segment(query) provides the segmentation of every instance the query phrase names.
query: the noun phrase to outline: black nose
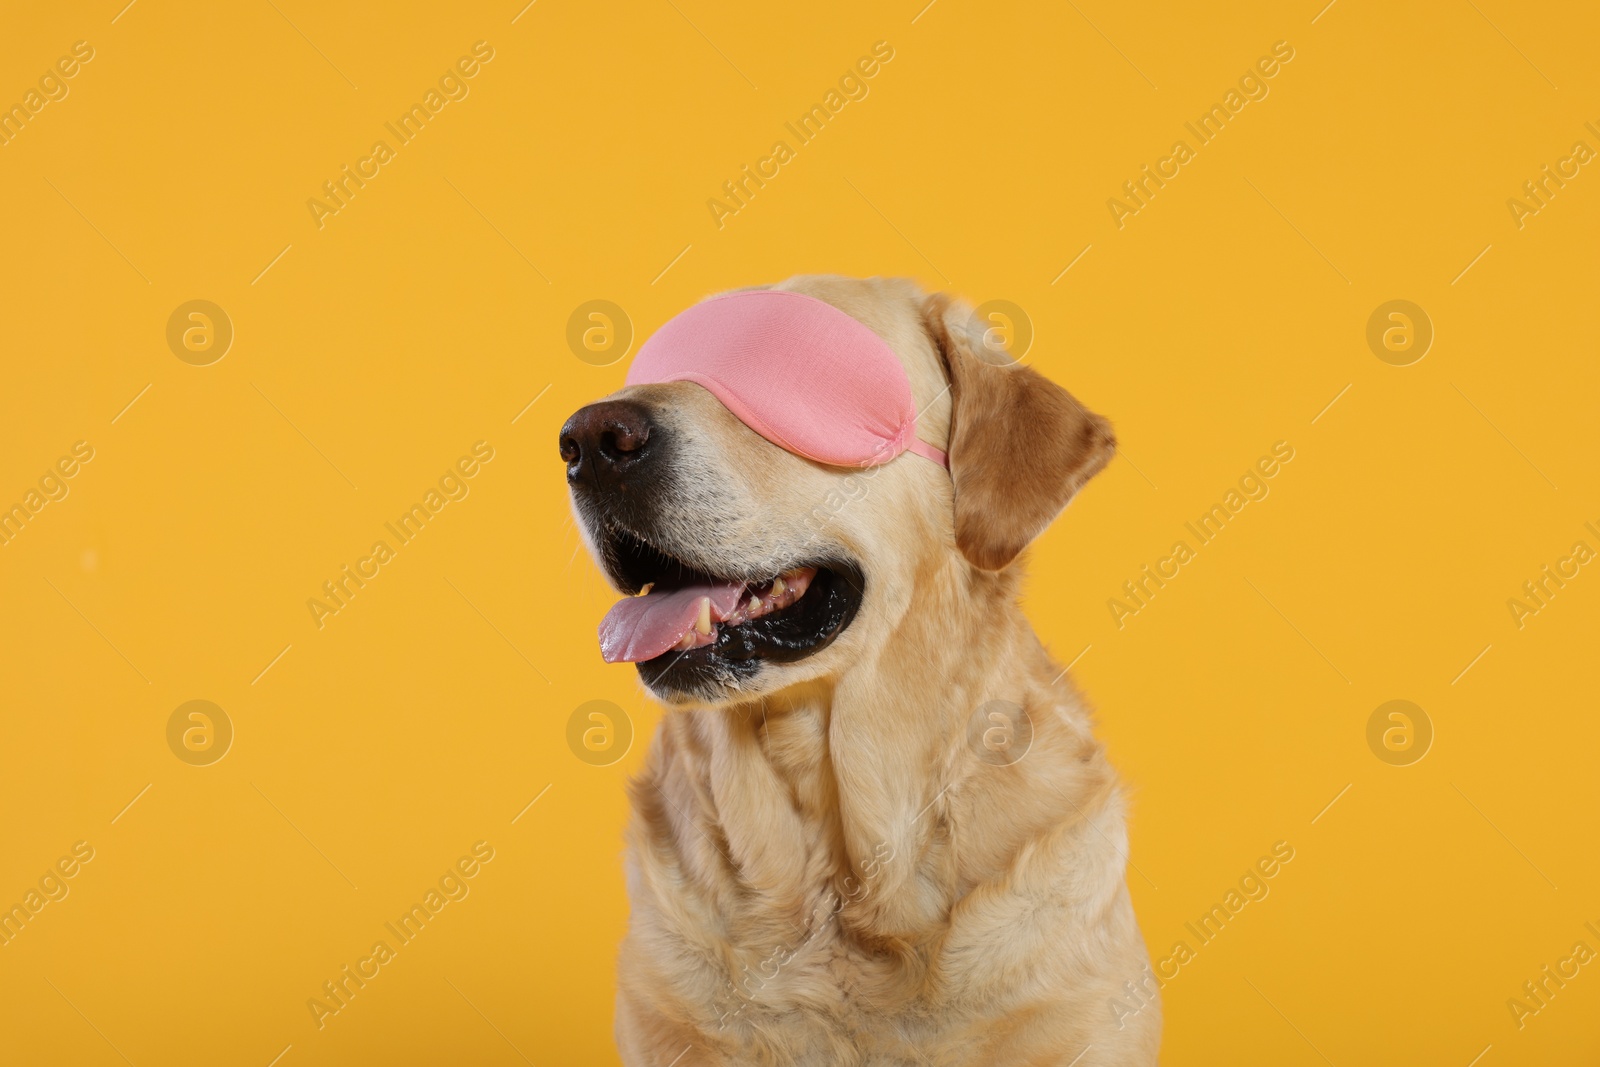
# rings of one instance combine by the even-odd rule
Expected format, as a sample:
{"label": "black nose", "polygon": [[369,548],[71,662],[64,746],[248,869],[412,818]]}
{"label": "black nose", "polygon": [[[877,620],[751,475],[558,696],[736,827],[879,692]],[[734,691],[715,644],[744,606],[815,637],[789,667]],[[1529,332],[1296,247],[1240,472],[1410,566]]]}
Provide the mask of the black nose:
{"label": "black nose", "polygon": [[591,404],[575,412],[561,429],[559,441],[560,455],[566,464],[568,482],[585,481],[596,487],[612,487],[625,476],[647,470],[650,458],[658,451],[661,434],[644,406],[633,401],[615,400]]}

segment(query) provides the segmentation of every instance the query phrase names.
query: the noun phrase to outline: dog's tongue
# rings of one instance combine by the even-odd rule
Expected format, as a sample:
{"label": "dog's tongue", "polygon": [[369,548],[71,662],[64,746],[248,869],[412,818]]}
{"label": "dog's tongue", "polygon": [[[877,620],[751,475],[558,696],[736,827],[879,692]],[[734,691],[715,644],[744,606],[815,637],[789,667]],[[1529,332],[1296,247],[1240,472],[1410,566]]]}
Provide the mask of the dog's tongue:
{"label": "dog's tongue", "polygon": [[711,598],[711,619],[717,623],[728,617],[739,604],[746,586],[742,583],[706,583],[624,599],[612,607],[600,624],[599,639],[603,658],[607,663],[648,661],[672,649],[694,627],[703,598]]}

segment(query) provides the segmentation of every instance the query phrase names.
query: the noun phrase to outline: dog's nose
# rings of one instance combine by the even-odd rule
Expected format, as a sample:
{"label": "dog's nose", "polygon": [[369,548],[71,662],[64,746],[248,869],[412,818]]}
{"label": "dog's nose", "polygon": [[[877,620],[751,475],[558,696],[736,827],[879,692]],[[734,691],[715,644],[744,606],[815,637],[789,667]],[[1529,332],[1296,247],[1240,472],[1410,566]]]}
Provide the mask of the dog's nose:
{"label": "dog's nose", "polygon": [[625,400],[597,402],[580,409],[570,417],[560,432],[559,442],[560,454],[566,464],[568,482],[587,481],[598,487],[610,484],[625,474],[636,473],[655,451],[653,446],[659,443],[660,431],[651,421],[648,410],[642,404]]}

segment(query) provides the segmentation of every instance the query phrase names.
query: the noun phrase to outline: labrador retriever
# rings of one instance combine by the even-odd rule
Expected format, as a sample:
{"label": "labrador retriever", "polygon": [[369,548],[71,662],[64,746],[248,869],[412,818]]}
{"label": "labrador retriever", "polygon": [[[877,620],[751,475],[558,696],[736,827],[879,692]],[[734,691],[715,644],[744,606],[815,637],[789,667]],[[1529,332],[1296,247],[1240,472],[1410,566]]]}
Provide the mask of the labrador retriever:
{"label": "labrador retriever", "polygon": [[[626,866],[632,918],[620,952],[615,1037],[629,1067],[720,1065],[1154,1065],[1162,1024],[1126,882],[1125,801],[1084,703],[1018,608],[1022,552],[1115,452],[1111,427],[1061,388],[993,346],[968,307],[903,280],[800,276],[771,288],[820,300],[864,325],[893,352],[911,386],[916,436],[949,466],[913,454],[848,468],[814,461],[773,443],[698,381],[634,384],[572,415],[559,440],[579,529],[609,581],[623,594],[606,657],[633,661],[646,687],[668,707],[631,794]],[[1139,1011],[1128,1012],[1130,981],[1142,989]]]}

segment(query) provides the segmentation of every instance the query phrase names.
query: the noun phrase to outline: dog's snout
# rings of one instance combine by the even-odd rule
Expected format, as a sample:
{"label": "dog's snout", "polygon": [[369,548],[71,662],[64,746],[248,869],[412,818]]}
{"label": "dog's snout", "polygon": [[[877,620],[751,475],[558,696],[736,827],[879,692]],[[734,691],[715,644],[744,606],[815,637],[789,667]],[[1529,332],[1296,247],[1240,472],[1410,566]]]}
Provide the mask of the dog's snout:
{"label": "dog's snout", "polygon": [[598,487],[610,484],[623,475],[636,472],[655,452],[661,436],[660,428],[654,424],[646,407],[634,401],[614,400],[591,404],[574,413],[562,428],[559,440],[560,454],[567,467],[567,477],[570,482],[587,481]]}

